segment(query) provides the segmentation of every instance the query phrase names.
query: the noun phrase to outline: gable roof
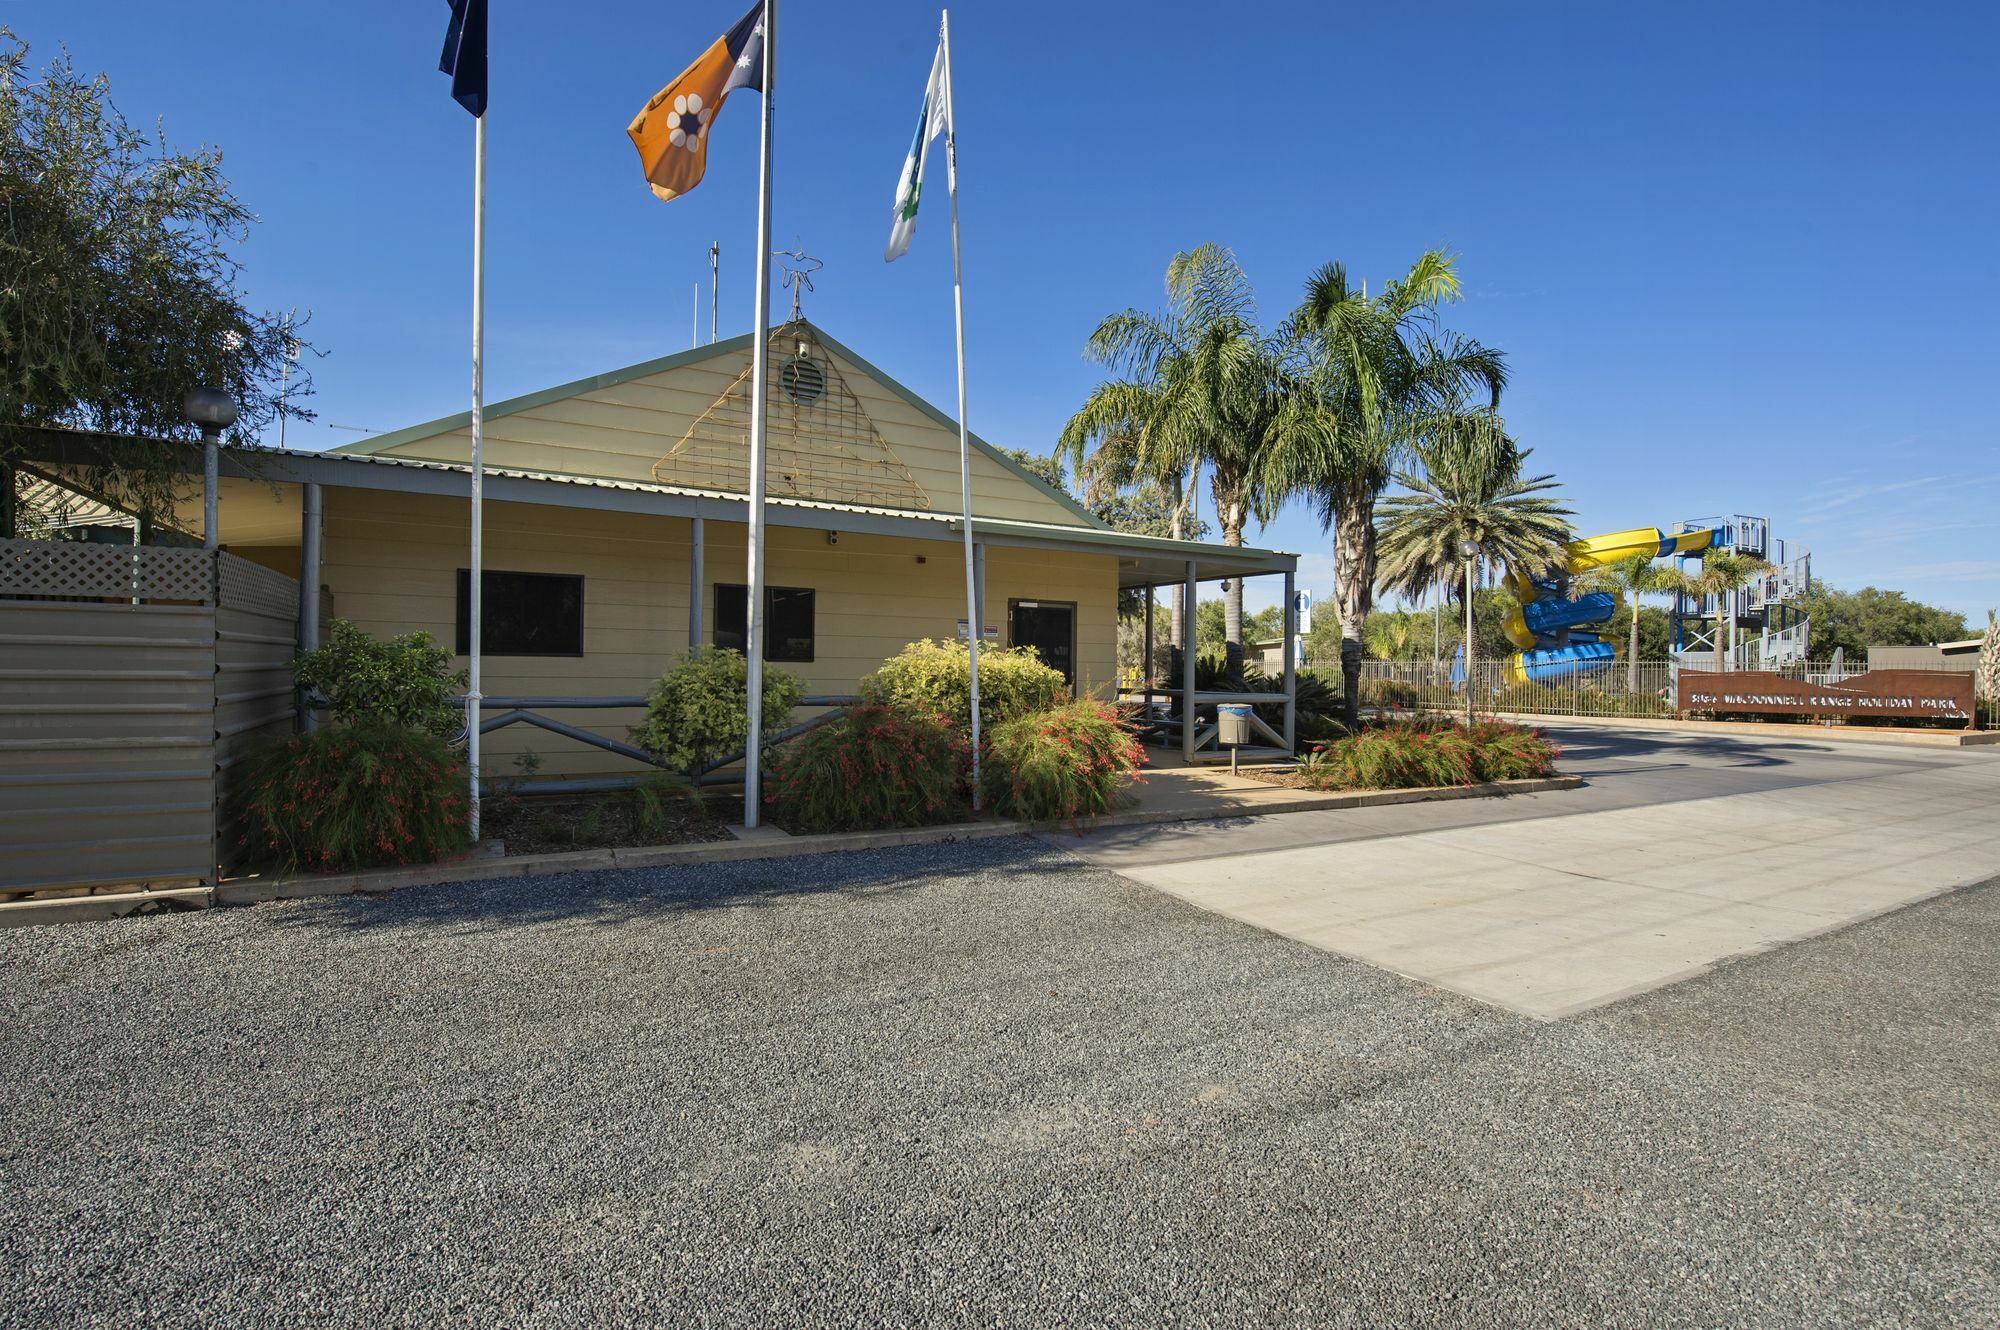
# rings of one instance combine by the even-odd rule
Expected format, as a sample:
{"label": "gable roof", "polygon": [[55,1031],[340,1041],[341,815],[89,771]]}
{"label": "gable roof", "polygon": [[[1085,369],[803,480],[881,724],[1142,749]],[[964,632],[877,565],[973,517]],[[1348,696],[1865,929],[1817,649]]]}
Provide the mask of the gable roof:
{"label": "gable roof", "polygon": [[[618,385],[715,360],[733,360],[751,349],[754,335],[745,334],[485,405],[482,419],[489,421]],[[801,321],[814,338],[935,423],[955,433],[959,422],[807,319]],[[1040,494],[1062,506],[1083,525],[1100,530],[1113,529],[1072,496],[1041,479],[981,437],[967,431],[971,448]],[[471,414],[468,410],[336,447],[328,451],[368,457],[408,444],[470,428]]]}

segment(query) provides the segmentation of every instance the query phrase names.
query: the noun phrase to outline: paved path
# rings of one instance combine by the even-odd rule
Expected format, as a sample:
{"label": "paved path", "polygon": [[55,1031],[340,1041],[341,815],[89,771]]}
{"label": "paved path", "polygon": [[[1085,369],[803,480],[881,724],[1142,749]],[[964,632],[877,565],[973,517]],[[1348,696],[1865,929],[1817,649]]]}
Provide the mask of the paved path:
{"label": "paved path", "polygon": [[1678,980],[1724,960],[1828,930],[2000,872],[1994,813],[2000,806],[2000,751],[1889,748],[1834,743],[1812,736],[1756,740],[1563,724],[1552,726],[1569,752],[1564,767],[1588,777],[1585,789],[1498,800],[1322,812],[1051,838],[1094,862],[1227,916],[1529,1015],[1552,1019]]}

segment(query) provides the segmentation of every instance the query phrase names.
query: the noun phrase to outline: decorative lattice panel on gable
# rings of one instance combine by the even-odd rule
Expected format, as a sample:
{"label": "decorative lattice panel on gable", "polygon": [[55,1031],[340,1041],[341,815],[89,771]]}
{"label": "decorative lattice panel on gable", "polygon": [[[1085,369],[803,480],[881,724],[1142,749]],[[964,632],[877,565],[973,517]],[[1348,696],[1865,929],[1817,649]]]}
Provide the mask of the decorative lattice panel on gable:
{"label": "decorative lattice panel on gable", "polygon": [[[773,496],[928,510],[932,502],[880,433],[832,360],[804,323],[791,323],[773,331],[769,345],[771,376],[768,411],[766,491]],[[662,483],[747,494],[752,372],[747,366],[729,388],[693,423],[670,452],[653,466],[653,478]]]}

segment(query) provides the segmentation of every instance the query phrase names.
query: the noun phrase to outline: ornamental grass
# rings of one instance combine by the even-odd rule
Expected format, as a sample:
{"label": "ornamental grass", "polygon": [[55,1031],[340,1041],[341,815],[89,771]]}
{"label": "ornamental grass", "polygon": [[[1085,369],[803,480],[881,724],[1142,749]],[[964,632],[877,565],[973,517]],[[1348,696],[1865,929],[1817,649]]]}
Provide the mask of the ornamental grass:
{"label": "ornamental grass", "polygon": [[253,758],[237,801],[237,847],[251,863],[287,871],[324,871],[428,862],[464,848],[469,843],[466,769],[460,757],[432,733],[381,722],[331,726],[272,746]]}
{"label": "ornamental grass", "polygon": [[1543,732],[1496,721],[1479,721],[1471,727],[1439,717],[1376,726],[1301,756],[1296,769],[1297,785],[1314,790],[1435,788],[1551,775],[1561,748]]}

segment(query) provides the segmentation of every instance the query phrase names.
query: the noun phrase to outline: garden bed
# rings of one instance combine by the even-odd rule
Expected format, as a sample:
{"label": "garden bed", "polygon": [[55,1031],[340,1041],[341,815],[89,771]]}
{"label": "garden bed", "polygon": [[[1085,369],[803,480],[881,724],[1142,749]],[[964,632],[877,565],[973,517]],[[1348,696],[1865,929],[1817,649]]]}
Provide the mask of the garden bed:
{"label": "garden bed", "polygon": [[482,810],[482,839],[502,841],[509,856],[599,848],[618,848],[731,840],[728,818],[740,819],[740,798],[734,795],[707,794],[701,803],[677,793],[657,800],[657,813],[635,815],[633,793],[622,791],[591,795],[521,796],[500,795],[485,799]]}

